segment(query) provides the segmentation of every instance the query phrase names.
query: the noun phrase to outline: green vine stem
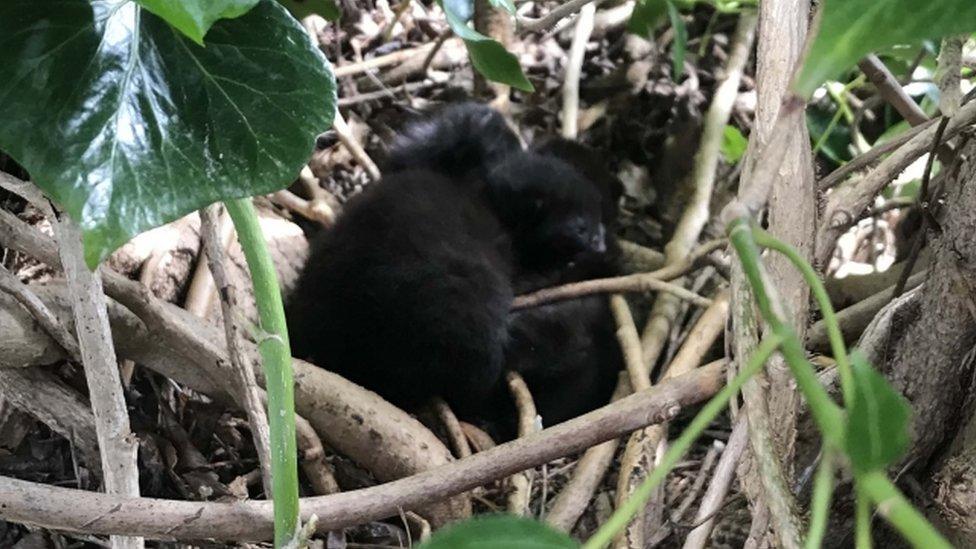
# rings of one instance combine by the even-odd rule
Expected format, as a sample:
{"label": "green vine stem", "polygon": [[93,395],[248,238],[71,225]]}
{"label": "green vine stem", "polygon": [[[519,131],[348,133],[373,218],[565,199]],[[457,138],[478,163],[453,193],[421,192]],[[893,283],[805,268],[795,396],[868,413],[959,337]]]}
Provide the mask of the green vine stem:
{"label": "green vine stem", "polygon": [[774,313],[773,306],[765,285],[760,266],[760,253],[750,229],[750,220],[746,218],[738,218],[729,223],[729,238],[738,255],[745,275],[750,285],[758,307],[762,316],[772,329],[782,340],[781,352],[810,407],[814,418],[823,436],[827,447],[842,447],[845,427],[843,410],[832,401],[818,379],[814,369],[807,359],[801,342],[793,329]]}
{"label": "green vine stem", "polygon": [[872,549],[871,523],[871,512],[870,501],[863,489],[859,478],[855,478],[855,549]]}
{"label": "green vine stem", "polygon": [[778,252],[785,256],[801,273],[812,292],[821,310],[836,364],[838,369],[845,406],[849,406],[853,403],[854,393],[854,380],[845,343],[836,315],[825,286],[810,263],[805,260],[794,248],[758,227],[753,227],[753,237],[758,245]]}
{"label": "green vine stem", "polygon": [[824,450],[821,459],[814,482],[814,487],[810,507],[810,525],[805,545],[805,549],[820,549],[826,530],[830,505],[834,487],[835,451],[829,448]]}
{"label": "green vine stem", "polygon": [[272,457],[272,496],[274,508],[275,546],[282,547],[292,540],[299,528],[299,503],[293,384],[290,349],[279,283],[256,213],[250,198],[225,201],[227,210],[232,219],[251,274],[259,317],[261,335],[258,344],[265,372]]}
{"label": "green vine stem", "polygon": [[952,545],[911,505],[883,472],[877,471],[863,473],[858,479],[860,488],[867,497],[874,503],[878,510],[913,546],[929,549],[951,549]]}
{"label": "green vine stem", "polygon": [[702,433],[721,412],[749,379],[758,372],[781,343],[781,339],[775,334],[761,342],[743,370],[706,404],[665,453],[660,463],[634,492],[632,496],[609,519],[582,547],[582,549],[599,549],[607,546],[622,529],[626,527],[637,513],[646,503],[655,489],[667,476]]}

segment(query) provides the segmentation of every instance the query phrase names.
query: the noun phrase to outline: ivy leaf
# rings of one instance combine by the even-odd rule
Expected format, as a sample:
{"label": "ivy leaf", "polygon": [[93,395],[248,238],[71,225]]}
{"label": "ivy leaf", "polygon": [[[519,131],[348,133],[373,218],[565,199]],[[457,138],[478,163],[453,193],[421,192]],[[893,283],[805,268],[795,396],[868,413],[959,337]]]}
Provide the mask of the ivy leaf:
{"label": "ivy leaf", "polygon": [[579,544],[562,532],[557,531],[538,521],[519,517],[504,515],[497,515],[474,518],[445,529],[437,533],[418,549],[569,549],[578,548]]}
{"label": "ivy leaf", "polygon": [[136,0],[137,3],[164,20],[198,44],[202,45],[204,37],[212,25],[221,18],[236,18],[246,13],[256,5],[259,0]]}
{"label": "ivy leaf", "polygon": [[136,234],[168,222],[216,201],[272,192],[291,182],[311,153],[316,135],[330,127],[336,103],[335,83],[327,62],[298,23],[278,3],[264,0],[241,18],[220,20],[208,31],[206,48],[197,45],[156,16],[125,0],[4,0],[0,10],[0,147],[29,171],[34,181],[83,227],[86,262],[92,267]]}
{"label": "ivy leaf", "polygon": [[458,13],[459,5],[465,3],[461,1],[439,0],[444,10],[447,21],[453,32],[464,41],[474,68],[488,80],[502,83],[527,92],[531,92],[535,90],[524,74],[516,57],[505,49],[500,43],[476,31],[468,25],[463,13]]}
{"label": "ivy leaf", "polygon": [[909,444],[908,424],[911,410],[904,398],[892,388],[884,376],[875,371],[860,352],[855,351],[850,356],[855,383],[855,398],[847,418],[845,447],[855,471],[862,472],[882,469],[890,465],[903,455]]}
{"label": "ivy leaf", "polygon": [[672,46],[673,78],[677,82],[683,74],[688,34],[686,26],[677,8],[672,1],[667,1],[667,11],[670,22],[674,31],[674,40]]}
{"label": "ivy leaf", "polygon": [[446,13],[452,14],[460,21],[466,23],[472,20],[474,13],[474,0],[442,0],[442,7]]}
{"label": "ivy leaf", "polygon": [[800,75],[795,85],[796,91],[805,97],[810,97],[815,89],[826,80],[837,77],[843,70],[853,65],[867,53],[897,44],[918,43],[925,39],[934,39],[957,34],[968,34],[976,29],[976,3],[972,0],[941,0],[937,2],[930,0],[823,0],[819,30]]}
{"label": "ivy leaf", "polygon": [[668,0],[636,0],[633,11],[628,23],[628,30],[633,33],[645,37],[647,37],[655,31],[665,19],[668,13]]}
{"label": "ivy leaf", "polygon": [[735,164],[739,162],[744,155],[748,145],[748,141],[743,135],[739,129],[731,125],[726,125],[723,131],[723,137],[721,147],[721,152],[728,163]]}
{"label": "ivy leaf", "polygon": [[334,0],[277,0],[290,11],[295,18],[300,20],[312,14],[317,14],[330,21],[335,21],[339,20],[341,13]]}

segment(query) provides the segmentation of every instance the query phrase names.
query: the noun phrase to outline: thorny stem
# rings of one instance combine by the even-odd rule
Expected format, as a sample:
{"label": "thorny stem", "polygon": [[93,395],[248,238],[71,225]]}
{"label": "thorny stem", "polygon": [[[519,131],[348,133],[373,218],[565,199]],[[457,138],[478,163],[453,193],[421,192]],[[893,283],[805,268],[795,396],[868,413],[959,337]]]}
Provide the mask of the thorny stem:
{"label": "thorny stem", "polygon": [[282,547],[293,539],[299,529],[299,504],[293,382],[291,356],[283,305],[276,273],[254,208],[250,198],[227,200],[225,206],[232,219],[251,274],[262,334],[258,345],[265,371],[272,458],[272,497],[274,506],[275,546]]}

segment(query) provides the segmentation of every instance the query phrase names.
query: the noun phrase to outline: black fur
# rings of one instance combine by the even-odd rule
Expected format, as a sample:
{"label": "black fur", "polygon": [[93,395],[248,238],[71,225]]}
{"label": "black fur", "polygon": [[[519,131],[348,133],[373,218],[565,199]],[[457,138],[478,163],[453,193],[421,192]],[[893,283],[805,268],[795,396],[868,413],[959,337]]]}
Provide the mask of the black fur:
{"label": "black fur", "polygon": [[470,102],[447,105],[412,122],[403,127],[387,151],[386,158],[381,167],[385,174],[408,169],[425,169],[434,171],[453,178],[464,178],[481,173],[484,168],[493,166],[511,154],[521,151],[521,146],[518,138],[498,112],[484,105]]}
{"label": "black fur", "polygon": [[490,393],[501,372],[509,308],[513,297],[507,237],[480,199],[438,174],[415,171],[391,175],[351,200],[336,225],[313,243],[310,257],[289,305],[289,326],[296,354],[375,391],[400,406],[412,407],[435,395],[442,395],[461,412],[472,410]]}
{"label": "black fur", "polygon": [[407,126],[391,148],[384,169],[386,178],[350,201],[337,225],[313,243],[310,259],[289,304],[289,325],[295,353],[376,391],[399,406],[412,407],[435,395],[443,396],[463,417],[486,420],[508,435],[513,434],[515,412],[500,374],[503,366],[521,373],[532,391],[545,425],[555,424],[607,403],[622,362],[606,297],[594,296],[512,313],[508,312],[513,295],[560,283],[613,274],[612,260],[604,248],[616,249],[605,228],[615,220],[619,187],[590,152],[566,141],[552,141],[533,152],[524,152],[501,116],[485,106],[462,104],[444,108],[432,116]]}

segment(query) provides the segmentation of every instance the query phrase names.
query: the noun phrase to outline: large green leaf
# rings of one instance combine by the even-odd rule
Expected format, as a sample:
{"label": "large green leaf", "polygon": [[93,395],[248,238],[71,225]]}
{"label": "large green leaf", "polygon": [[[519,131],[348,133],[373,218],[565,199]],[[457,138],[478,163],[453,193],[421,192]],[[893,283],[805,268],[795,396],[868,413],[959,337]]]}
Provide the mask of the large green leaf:
{"label": "large green leaf", "polygon": [[633,33],[640,35],[644,37],[649,37],[668,16],[668,4],[667,0],[637,0],[634,5],[633,11],[628,23],[628,30]]}
{"label": "large green leaf", "polygon": [[40,187],[82,225],[87,263],[92,266],[134,235],[170,221],[215,201],[276,191],[289,183],[308,159],[316,135],[330,126],[336,102],[335,82],[327,62],[294,19],[278,3],[264,0],[243,17],[219,21],[208,31],[206,47],[198,46],[160,19],[128,1],[48,0],[3,0],[0,11],[0,147],[26,168]]}
{"label": "large green leaf", "polygon": [[455,35],[463,39],[467,48],[472,64],[476,70],[489,80],[506,84],[524,91],[531,92],[535,89],[524,74],[516,57],[505,49],[500,43],[476,31],[468,25],[464,13],[458,13],[459,6],[464,5],[463,0],[439,0],[444,10],[447,21]]}
{"label": "large green leaf", "polygon": [[796,84],[796,91],[808,98],[819,85],[855,63],[867,53],[897,44],[914,43],[945,36],[973,32],[976,28],[976,0],[823,0],[821,20],[818,33]]}
{"label": "large green leaf", "polygon": [[259,0],[134,0],[139,4],[166,21],[202,46],[204,37],[209,29],[217,20],[225,18],[235,18],[244,14],[255,6]]}
{"label": "large green leaf", "polygon": [[564,533],[557,531],[538,521],[519,517],[503,515],[496,515],[471,519],[448,528],[437,533],[426,543],[420,546],[420,549],[571,549],[579,547],[578,543]]}
{"label": "large green leaf", "polygon": [[904,398],[892,388],[884,376],[875,371],[860,352],[854,351],[850,357],[855,383],[855,397],[847,419],[845,447],[855,471],[862,472],[883,469],[903,455],[909,444],[908,424],[911,410]]}

